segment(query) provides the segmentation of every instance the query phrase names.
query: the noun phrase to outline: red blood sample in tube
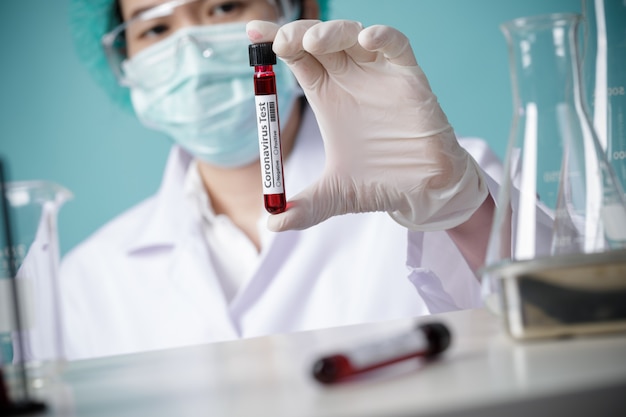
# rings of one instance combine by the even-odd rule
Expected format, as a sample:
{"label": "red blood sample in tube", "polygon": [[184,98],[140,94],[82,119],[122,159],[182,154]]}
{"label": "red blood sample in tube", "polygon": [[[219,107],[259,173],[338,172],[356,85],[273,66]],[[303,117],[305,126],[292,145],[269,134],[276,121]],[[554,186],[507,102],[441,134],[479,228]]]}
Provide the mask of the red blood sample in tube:
{"label": "red blood sample in tube", "polygon": [[254,66],[255,72],[253,77],[254,83],[261,168],[265,209],[272,214],[282,213],[286,208],[286,198],[284,186],[284,176],[280,135],[280,127],[275,74],[272,66],[276,64],[276,56],[273,51],[271,42],[262,43],[249,45],[249,52],[250,66]]}
{"label": "red blood sample in tube", "polygon": [[331,384],[343,381],[355,375],[360,374],[405,360],[418,357],[433,358],[448,348],[450,344],[451,336],[447,327],[441,323],[420,324],[411,332],[401,334],[383,341],[379,341],[357,347],[344,353],[339,353],[323,357],[315,362],[312,369],[313,377],[318,381],[325,384]]}

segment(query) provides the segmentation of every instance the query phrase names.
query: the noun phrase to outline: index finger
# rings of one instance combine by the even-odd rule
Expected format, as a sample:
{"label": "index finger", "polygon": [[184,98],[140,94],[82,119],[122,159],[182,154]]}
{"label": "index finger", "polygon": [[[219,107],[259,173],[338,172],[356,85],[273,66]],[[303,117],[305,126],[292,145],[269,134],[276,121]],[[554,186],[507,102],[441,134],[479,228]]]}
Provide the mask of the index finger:
{"label": "index finger", "polygon": [[308,30],[321,22],[314,20],[298,20],[289,23],[281,27],[276,36],[274,43],[274,52],[288,65],[300,84],[305,89],[315,89],[326,76],[326,70],[314,56],[304,50],[302,43],[303,38]]}

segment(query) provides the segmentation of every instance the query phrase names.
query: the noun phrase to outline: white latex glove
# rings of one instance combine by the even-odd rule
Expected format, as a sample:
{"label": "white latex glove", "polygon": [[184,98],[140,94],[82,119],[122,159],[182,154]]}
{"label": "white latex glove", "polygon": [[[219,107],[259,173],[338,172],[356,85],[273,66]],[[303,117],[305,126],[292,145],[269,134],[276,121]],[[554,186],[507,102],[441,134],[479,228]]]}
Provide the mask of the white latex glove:
{"label": "white latex glove", "polygon": [[361,212],[386,211],[399,223],[411,229],[424,231],[449,229],[466,221],[486,198],[488,191],[476,162],[458,143],[451,127],[415,58],[407,38],[395,29],[385,26],[374,26],[364,29],[360,23],[351,21],[327,21],[299,20],[280,27],[268,22],[251,21],[246,28],[252,42],[274,41],[273,48],[278,57],[287,63],[301,85],[316,116],[323,138],[326,155],[326,167],[318,181],[291,199],[286,212],[268,217],[268,228],[274,231],[308,228],[336,215]]}

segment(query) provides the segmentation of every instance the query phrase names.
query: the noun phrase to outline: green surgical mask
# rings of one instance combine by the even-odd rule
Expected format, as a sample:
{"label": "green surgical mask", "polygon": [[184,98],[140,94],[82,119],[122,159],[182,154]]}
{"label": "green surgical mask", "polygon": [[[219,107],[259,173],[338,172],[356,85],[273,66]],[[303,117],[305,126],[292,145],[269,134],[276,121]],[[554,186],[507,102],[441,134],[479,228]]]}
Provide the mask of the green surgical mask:
{"label": "green surgical mask", "polygon": [[[226,167],[239,167],[254,162],[259,156],[253,80],[253,69],[249,66],[248,47],[250,42],[246,34],[244,23],[189,27],[180,30],[166,39],[140,52],[123,64],[126,75],[132,83],[131,98],[136,113],[144,125],[167,134],[178,144],[193,155],[210,164]],[[298,93],[298,86],[294,77],[284,63],[280,59],[275,67],[279,106],[282,114],[289,116]]]}

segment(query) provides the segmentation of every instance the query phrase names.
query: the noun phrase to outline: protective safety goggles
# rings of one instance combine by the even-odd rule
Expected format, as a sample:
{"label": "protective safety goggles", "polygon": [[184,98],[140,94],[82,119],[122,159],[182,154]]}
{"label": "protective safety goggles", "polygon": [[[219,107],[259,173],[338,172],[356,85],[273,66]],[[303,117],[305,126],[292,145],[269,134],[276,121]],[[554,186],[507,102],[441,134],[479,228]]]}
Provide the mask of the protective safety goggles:
{"label": "protective safety goggles", "polygon": [[[147,49],[166,41],[180,29],[194,26],[215,25],[237,22],[244,22],[251,19],[264,19],[268,12],[268,7],[273,7],[279,17],[278,23],[282,24],[296,19],[299,13],[299,1],[284,0],[171,0],[135,12],[132,17],[103,36],[102,42],[109,65],[120,85],[130,87],[136,86],[136,80],[131,79],[126,72],[124,63]],[[190,42],[194,43],[202,57],[209,58],[213,55],[213,47],[199,38],[189,37],[176,44],[177,48]],[[172,64],[171,71],[161,72],[153,83],[163,82],[176,74],[177,66]]]}

